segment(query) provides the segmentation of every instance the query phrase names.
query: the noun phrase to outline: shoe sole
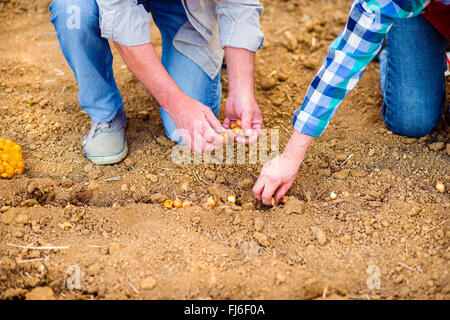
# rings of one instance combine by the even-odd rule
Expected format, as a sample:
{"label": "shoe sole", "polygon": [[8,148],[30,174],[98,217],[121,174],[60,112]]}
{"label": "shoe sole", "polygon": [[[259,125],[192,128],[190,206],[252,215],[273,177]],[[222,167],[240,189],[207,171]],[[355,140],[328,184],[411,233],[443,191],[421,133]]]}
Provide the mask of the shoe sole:
{"label": "shoe sole", "polygon": [[117,153],[110,155],[106,155],[92,156],[85,154],[86,158],[87,158],[93,163],[96,165],[106,165],[115,164],[120,162],[125,159],[128,153],[128,148],[126,142],[125,144],[121,151]]}

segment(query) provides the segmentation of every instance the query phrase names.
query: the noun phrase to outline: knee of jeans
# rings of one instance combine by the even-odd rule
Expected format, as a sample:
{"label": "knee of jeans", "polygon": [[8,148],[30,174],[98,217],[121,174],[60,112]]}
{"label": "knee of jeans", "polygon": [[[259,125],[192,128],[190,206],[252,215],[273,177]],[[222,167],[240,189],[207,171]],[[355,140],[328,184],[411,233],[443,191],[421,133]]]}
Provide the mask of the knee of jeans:
{"label": "knee of jeans", "polygon": [[80,30],[86,28],[98,27],[99,23],[98,12],[98,7],[95,0],[88,0],[84,1],[74,0],[52,0],[50,7],[50,11],[52,14],[51,21],[59,32],[58,27],[62,27],[66,29],[76,29]]}
{"label": "knee of jeans", "polygon": [[417,138],[422,137],[426,135],[431,133],[435,127],[439,124],[440,118],[435,115],[429,114],[408,114],[407,116],[395,119],[389,119],[386,123],[387,127],[394,133],[405,136]]}
{"label": "knee of jeans", "polygon": [[409,95],[402,93],[402,90],[395,90],[398,94],[394,97],[391,96],[389,100],[390,104],[388,106],[385,101],[383,113],[386,124],[391,131],[398,134],[410,137],[421,137],[431,133],[436,126],[440,123],[443,111],[443,107],[445,99],[444,95],[435,94]]}

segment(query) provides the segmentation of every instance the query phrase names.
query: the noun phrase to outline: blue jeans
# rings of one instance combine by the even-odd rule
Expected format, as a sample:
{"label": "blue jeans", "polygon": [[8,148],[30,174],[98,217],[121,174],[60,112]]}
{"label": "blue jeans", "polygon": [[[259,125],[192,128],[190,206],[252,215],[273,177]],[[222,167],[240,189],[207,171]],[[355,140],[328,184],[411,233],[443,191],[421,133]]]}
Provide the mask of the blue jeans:
{"label": "blue jeans", "polygon": [[[53,0],[50,6],[50,10],[52,14],[51,21],[55,28],[62,52],[74,73],[79,87],[79,93],[78,97],[81,108],[89,115],[94,122],[106,122],[113,119],[119,108],[123,108],[122,96],[115,82],[112,65],[113,59],[108,40],[101,38],[99,23],[99,11],[95,0]],[[162,39],[162,63],[175,82],[185,94],[211,108],[217,118],[220,108],[222,92],[219,72],[215,79],[210,79],[206,73],[196,64],[173,47],[172,40],[179,29],[188,19],[180,1],[140,1],[151,14],[155,23],[160,31]],[[160,113],[165,130],[168,137],[178,143],[181,142],[173,120],[161,107]],[[71,6],[78,6],[81,22],[77,28],[69,28],[68,18],[72,15]]]}
{"label": "blue jeans", "polygon": [[446,62],[446,48],[448,41],[421,16],[409,19],[400,19],[395,22],[386,37],[386,47],[380,54],[380,72],[381,88],[384,99],[382,111],[383,118],[387,126],[392,132],[409,137],[420,137],[431,133],[435,126],[440,123],[444,108],[446,84],[445,78]]}

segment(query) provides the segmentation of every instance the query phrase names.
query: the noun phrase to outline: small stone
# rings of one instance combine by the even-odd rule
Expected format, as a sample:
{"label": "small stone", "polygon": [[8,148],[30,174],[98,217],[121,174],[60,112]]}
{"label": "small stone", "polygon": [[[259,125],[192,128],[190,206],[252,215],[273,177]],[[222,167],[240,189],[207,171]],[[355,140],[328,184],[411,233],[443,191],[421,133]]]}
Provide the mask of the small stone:
{"label": "small stone", "polygon": [[246,179],[240,180],[237,185],[239,189],[248,189],[254,186],[254,181],[252,179],[248,178]]}
{"label": "small stone", "polygon": [[341,161],[345,161],[348,157],[348,155],[347,154],[339,153],[341,154],[337,154],[335,158],[336,160]]}
{"label": "small stone", "polygon": [[437,142],[433,143],[428,146],[430,150],[435,151],[443,150],[445,146],[444,142]]}
{"label": "small stone", "polygon": [[26,300],[55,300],[55,297],[53,291],[50,287],[37,287],[32,290],[25,295]]}
{"label": "small stone", "polygon": [[99,183],[95,181],[91,181],[88,186],[88,190],[92,191],[96,191],[96,190],[100,189],[100,185]]}
{"label": "small stone", "polygon": [[129,158],[126,158],[124,162],[125,166],[129,168],[134,166],[135,165],[135,161]]}
{"label": "small stone", "polygon": [[2,213],[6,212],[10,209],[12,208],[9,206],[4,206],[0,208],[0,212]]}
{"label": "small stone", "polygon": [[2,299],[7,300],[18,299],[22,299],[25,295],[27,292],[27,290],[20,288],[9,288],[3,293],[2,298]]}
{"label": "small stone", "polygon": [[17,267],[17,265],[15,261],[8,257],[4,256],[5,257],[1,257],[0,261],[3,262],[0,264],[0,268],[6,271],[13,270]]}
{"label": "small stone", "polygon": [[156,140],[158,144],[159,144],[166,147],[170,147],[174,145],[176,143],[174,142],[173,141],[169,139],[164,136],[159,136]]}
{"label": "small stone", "polygon": [[336,179],[344,179],[348,177],[350,173],[350,171],[349,169],[346,169],[339,171],[332,174],[332,177]]}
{"label": "small stone", "polygon": [[60,184],[61,184],[61,186],[65,188],[69,188],[73,186],[74,183],[73,182],[71,179],[63,179]]}
{"label": "small stone", "polygon": [[286,280],[285,276],[279,273],[277,273],[276,276],[276,280],[278,284],[284,283]]}
{"label": "small stone", "polygon": [[321,246],[325,244],[327,240],[325,232],[320,228],[318,227],[311,227],[311,230],[314,235]]}
{"label": "small stone", "polygon": [[35,184],[37,183],[31,182],[27,187],[27,191],[30,195],[31,194],[39,187]]}
{"label": "small stone", "polygon": [[342,239],[340,239],[343,244],[351,244],[352,240],[351,235],[349,234],[343,234],[345,235],[340,238]]}
{"label": "small stone", "polygon": [[23,213],[20,214],[16,217],[15,222],[22,225],[28,224],[30,223],[30,219],[29,216]]}
{"label": "small stone", "polygon": [[260,232],[260,230],[261,232],[264,226],[264,218],[263,218],[259,216],[255,218],[254,226],[256,231]]}
{"label": "small stone", "polygon": [[378,201],[370,201],[368,202],[369,206],[374,207],[381,207],[382,205],[382,203]]}
{"label": "small stone", "polygon": [[146,177],[148,179],[152,182],[155,183],[158,181],[158,176],[153,174],[147,174]]}
{"label": "small stone", "polygon": [[295,51],[297,47],[298,43],[298,41],[296,37],[290,32],[289,31],[285,31],[283,35],[284,36],[284,40],[283,45],[290,51]]}
{"label": "small stone", "polygon": [[416,216],[421,212],[421,208],[417,207],[413,207],[408,213],[409,216],[412,217]]}
{"label": "small stone", "polygon": [[163,203],[167,198],[168,197],[160,193],[155,193],[157,194],[153,194],[150,198],[151,202],[154,203]]}
{"label": "small stone", "polygon": [[277,75],[277,79],[282,82],[286,81],[289,77],[289,75],[287,73],[283,72],[278,72]]}
{"label": "small stone", "polygon": [[24,207],[31,207],[36,205],[39,206],[39,202],[36,199],[32,198],[34,199],[30,199],[22,201],[20,205]]}
{"label": "small stone", "polygon": [[404,143],[407,144],[411,144],[415,142],[416,140],[416,138],[412,138],[404,137],[403,140]]}
{"label": "small stone", "polygon": [[253,236],[254,236],[255,240],[261,245],[267,247],[269,245],[269,241],[268,237],[264,234],[259,232],[255,232]]}
{"label": "small stone", "polygon": [[302,214],[303,212],[304,206],[304,202],[293,196],[289,196],[288,199],[287,203],[284,205],[283,210],[285,214]]}
{"label": "small stone", "polygon": [[140,284],[141,289],[146,290],[150,290],[154,288],[157,284],[157,281],[152,277],[148,277],[144,279],[143,279]]}
{"label": "small stone", "polygon": [[138,112],[138,118],[144,121],[148,120],[150,117],[150,112],[148,111],[142,111]]}
{"label": "small stone", "polygon": [[85,165],[83,169],[84,172],[88,173],[94,169],[93,165],[90,163],[86,165]]}
{"label": "small stone", "polygon": [[403,275],[402,274],[398,276],[394,279],[394,283],[396,284],[399,284],[403,282],[404,282],[405,279]]}
{"label": "small stone", "polygon": [[260,83],[262,89],[265,90],[269,90],[277,86],[278,82],[277,81],[274,77],[263,76]]}
{"label": "small stone", "polygon": [[205,176],[208,180],[213,181],[216,179],[216,173],[214,171],[210,170],[206,170],[205,172]]}
{"label": "small stone", "polygon": [[101,264],[97,263],[94,263],[88,267],[87,272],[89,275],[94,276],[98,275],[102,270],[102,268]]}

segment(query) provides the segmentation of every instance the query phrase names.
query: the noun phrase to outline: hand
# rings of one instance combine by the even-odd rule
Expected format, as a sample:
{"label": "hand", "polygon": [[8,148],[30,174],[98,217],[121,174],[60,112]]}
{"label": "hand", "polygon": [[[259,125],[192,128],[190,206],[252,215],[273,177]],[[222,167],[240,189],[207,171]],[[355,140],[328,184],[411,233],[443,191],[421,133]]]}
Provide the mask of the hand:
{"label": "hand", "polygon": [[229,129],[231,123],[241,118],[241,127],[245,135],[246,136],[239,136],[231,132],[229,136],[239,143],[251,143],[257,140],[261,130],[263,122],[259,108],[253,96],[246,96],[242,94],[241,95],[233,96],[228,98],[225,106],[226,112],[226,117],[223,123],[223,128]]}
{"label": "hand", "polygon": [[169,113],[174,121],[181,139],[197,153],[209,152],[218,148],[227,141],[219,134],[225,131],[211,109],[194,99],[193,99],[186,95],[181,95],[183,96],[176,101],[174,107],[169,108]]}
{"label": "hand", "polygon": [[271,198],[274,197],[277,204],[294,183],[296,177],[300,166],[304,158],[307,149],[311,143],[313,138],[295,131],[294,131],[284,151],[281,155],[266,163],[263,167],[260,175],[253,189],[253,191],[257,199],[261,200],[266,205],[271,205]]}
{"label": "hand", "polygon": [[151,43],[137,46],[127,47],[116,43],[117,48],[127,65],[140,82],[148,89],[160,104],[162,108],[170,114],[174,121],[182,140],[196,152],[201,153],[214,150],[219,146],[225,143],[225,139],[219,134],[225,131],[210,109],[201,103],[191,98],[182,92],[167,72],[161,63],[160,59]]}

